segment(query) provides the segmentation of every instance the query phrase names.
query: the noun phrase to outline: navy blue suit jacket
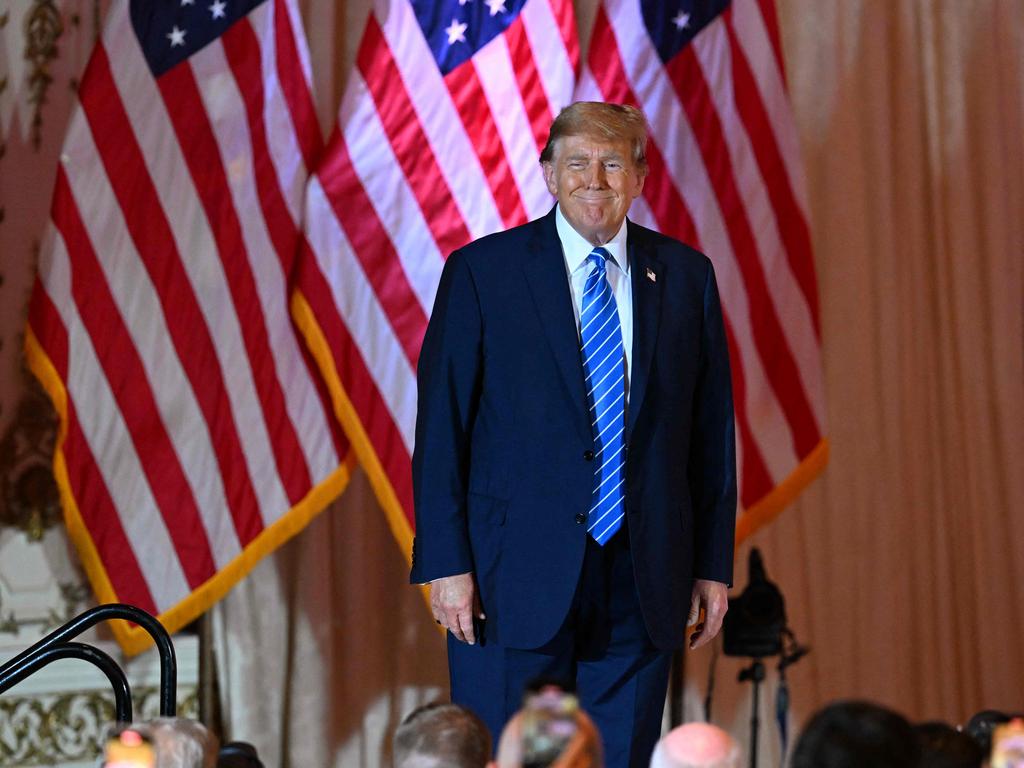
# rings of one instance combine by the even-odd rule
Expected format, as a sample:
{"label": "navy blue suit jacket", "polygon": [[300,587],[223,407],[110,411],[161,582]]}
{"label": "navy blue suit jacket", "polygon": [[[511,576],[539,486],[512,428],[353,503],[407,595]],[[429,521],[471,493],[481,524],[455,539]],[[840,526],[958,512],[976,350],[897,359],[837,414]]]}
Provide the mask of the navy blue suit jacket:
{"label": "navy blue suit jacket", "polygon": [[[587,535],[583,517],[591,505],[594,443],[585,393],[577,326],[553,209],[546,217],[476,241],[452,254],[445,265],[419,360],[417,417],[413,469],[416,524],[411,581],[417,583],[474,571],[491,638],[514,648],[538,648],[554,636],[568,613],[580,573]],[[648,633],[656,647],[670,649],[682,646],[694,577],[731,583],[736,499],[734,427],[728,352],[713,268],[708,258],[677,241],[629,222],[627,240],[633,296],[633,340],[627,416],[626,510],[637,589]]]}

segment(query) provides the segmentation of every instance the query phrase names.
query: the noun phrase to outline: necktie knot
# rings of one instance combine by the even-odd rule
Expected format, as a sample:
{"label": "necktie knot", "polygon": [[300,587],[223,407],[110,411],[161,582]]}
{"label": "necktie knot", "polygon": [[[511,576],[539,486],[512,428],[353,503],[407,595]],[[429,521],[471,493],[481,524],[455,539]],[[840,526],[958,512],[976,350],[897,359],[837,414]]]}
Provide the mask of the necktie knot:
{"label": "necktie knot", "polygon": [[588,256],[588,258],[596,267],[599,273],[605,271],[607,259],[611,258],[609,251],[602,247],[595,247]]}

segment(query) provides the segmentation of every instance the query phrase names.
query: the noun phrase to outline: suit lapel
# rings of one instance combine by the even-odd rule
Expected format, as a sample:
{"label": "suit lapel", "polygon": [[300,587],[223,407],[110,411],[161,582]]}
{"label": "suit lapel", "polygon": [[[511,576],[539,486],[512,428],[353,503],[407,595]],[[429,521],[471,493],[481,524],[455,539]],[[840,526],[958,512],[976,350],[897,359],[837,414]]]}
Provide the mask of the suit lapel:
{"label": "suit lapel", "polygon": [[650,368],[656,344],[661,310],[662,291],[665,279],[663,263],[657,259],[651,246],[642,235],[641,230],[628,222],[628,248],[630,253],[633,313],[633,343],[629,389],[629,401],[626,434],[627,443],[630,438],[644,399],[649,379]]}
{"label": "suit lapel", "polygon": [[564,258],[555,226],[554,208],[550,214],[536,221],[533,235],[528,244],[528,254],[523,264],[524,273],[549,346],[553,354],[568,397],[572,403],[573,421],[583,440],[589,443],[593,438],[587,408],[577,327],[566,271]]}

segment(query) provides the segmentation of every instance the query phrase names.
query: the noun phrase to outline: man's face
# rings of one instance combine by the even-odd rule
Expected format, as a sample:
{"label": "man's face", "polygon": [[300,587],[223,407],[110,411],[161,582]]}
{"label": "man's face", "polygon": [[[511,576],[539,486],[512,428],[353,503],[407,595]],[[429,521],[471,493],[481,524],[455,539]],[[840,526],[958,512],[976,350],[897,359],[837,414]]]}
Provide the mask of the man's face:
{"label": "man's face", "polygon": [[548,190],[556,196],[564,216],[577,232],[594,245],[603,245],[617,233],[633,200],[640,195],[643,188],[644,176],[633,161],[630,142],[626,140],[608,140],[584,136],[565,136],[556,141],[552,161],[543,165]]}

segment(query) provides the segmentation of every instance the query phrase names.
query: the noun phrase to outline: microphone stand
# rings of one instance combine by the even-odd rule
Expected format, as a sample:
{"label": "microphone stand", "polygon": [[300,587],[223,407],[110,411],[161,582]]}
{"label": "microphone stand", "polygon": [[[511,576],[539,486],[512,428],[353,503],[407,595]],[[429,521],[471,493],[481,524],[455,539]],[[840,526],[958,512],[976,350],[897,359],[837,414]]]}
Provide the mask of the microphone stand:
{"label": "microphone stand", "polygon": [[755,657],[749,666],[740,671],[738,678],[738,682],[750,681],[753,685],[753,696],[750,725],[751,729],[750,748],[750,768],[757,768],[758,762],[759,707],[759,696],[760,684],[766,679],[765,667],[760,657]]}

